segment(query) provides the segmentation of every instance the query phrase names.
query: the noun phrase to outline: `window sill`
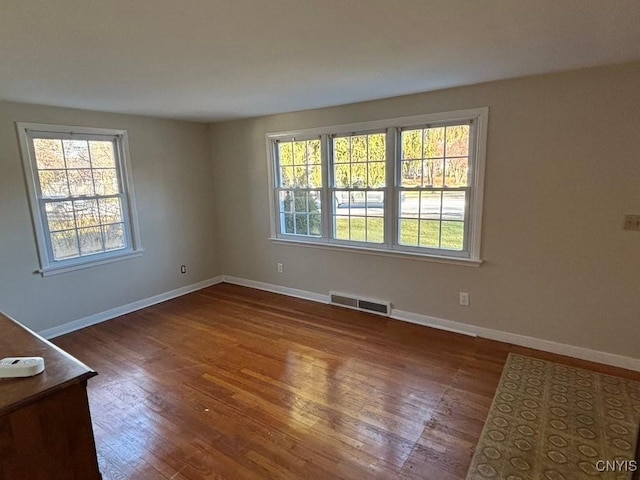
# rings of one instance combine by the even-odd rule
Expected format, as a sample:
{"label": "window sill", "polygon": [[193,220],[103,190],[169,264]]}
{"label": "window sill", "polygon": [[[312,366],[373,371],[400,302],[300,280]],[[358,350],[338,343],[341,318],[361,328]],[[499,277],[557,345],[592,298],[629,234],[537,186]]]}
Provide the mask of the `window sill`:
{"label": "window sill", "polygon": [[130,259],[140,257],[144,253],[144,249],[137,249],[139,250],[125,252],[104,257],[94,260],[86,260],[76,263],[69,263],[62,265],[50,266],[34,271],[44,277],[70,272],[93,267]]}
{"label": "window sill", "polygon": [[440,263],[471,267],[480,267],[484,261],[480,259],[472,259],[456,257],[440,256],[404,251],[392,250],[340,244],[333,244],[321,242],[286,239],[274,237],[268,238],[273,244],[288,245],[292,245],[337,251],[349,251],[356,253],[424,261],[436,263]]}

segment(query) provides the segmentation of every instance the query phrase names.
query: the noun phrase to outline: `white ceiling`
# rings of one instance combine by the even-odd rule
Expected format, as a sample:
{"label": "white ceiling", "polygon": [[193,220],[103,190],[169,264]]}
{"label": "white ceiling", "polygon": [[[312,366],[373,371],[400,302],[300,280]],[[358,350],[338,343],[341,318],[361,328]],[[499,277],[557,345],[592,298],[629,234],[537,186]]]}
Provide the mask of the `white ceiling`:
{"label": "white ceiling", "polygon": [[335,105],[519,76],[605,64],[640,60],[640,0],[99,0],[0,0],[0,99],[21,102],[206,121],[253,116]]}

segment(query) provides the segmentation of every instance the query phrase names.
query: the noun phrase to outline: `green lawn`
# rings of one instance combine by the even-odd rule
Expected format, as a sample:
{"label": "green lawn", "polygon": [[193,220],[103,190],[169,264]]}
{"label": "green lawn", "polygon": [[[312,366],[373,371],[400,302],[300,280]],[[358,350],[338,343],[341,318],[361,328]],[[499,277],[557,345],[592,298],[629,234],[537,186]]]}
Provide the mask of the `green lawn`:
{"label": "green lawn", "polygon": [[[400,224],[400,244],[408,246],[416,246],[459,250],[463,249],[464,226],[463,222],[453,221],[447,221],[408,219],[401,219]],[[384,239],[384,220],[380,218],[348,217],[336,217],[336,239],[382,243]]]}

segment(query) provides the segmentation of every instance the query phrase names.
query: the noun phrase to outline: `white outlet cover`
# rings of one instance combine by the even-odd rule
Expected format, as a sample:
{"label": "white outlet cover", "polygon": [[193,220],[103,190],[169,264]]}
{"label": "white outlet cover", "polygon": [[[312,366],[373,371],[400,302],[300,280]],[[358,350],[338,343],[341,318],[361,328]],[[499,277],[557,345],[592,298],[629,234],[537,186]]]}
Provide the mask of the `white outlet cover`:
{"label": "white outlet cover", "polygon": [[469,306],[470,301],[469,294],[468,292],[460,292],[459,295],[459,304],[463,306]]}

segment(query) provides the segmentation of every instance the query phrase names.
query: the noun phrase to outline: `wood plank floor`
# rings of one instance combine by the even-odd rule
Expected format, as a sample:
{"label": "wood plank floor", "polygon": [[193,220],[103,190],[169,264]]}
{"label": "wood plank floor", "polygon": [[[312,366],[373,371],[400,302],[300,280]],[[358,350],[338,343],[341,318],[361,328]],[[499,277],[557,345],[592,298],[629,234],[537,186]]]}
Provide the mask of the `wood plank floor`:
{"label": "wood plank floor", "polygon": [[444,480],[464,478],[508,353],[512,351],[640,380],[640,374],[556,356],[483,339],[476,339],[391,320],[386,318],[226,284],[221,284],[55,339],[55,343],[100,372],[89,384],[89,395],[100,465],[105,480],[128,479],[399,479]]}

